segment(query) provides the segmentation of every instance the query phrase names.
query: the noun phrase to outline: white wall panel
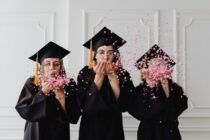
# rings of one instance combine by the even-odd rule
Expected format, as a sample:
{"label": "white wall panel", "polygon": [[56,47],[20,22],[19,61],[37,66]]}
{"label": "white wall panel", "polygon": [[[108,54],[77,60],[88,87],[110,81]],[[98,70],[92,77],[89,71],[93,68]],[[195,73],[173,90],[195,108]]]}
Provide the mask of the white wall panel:
{"label": "white wall panel", "polygon": [[178,62],[183,62],[176,66],[178,70],[178,82],[182,84],[189,98],[189,116],[201,116],[205,117],[206,116],[210,117],[210,110],[209,96],[210,90],[208,87],[208,83],[210,76],[208,72],[210,68],[208,64],[208,60],[210,59],[209,53],[209,49],[208,45],[210,32],[210,10],[178,10],[175,15],[176,17],[175,24],[177,24],[176,32],[177,36],[176,40],[177,54]]}
{"label": "white wall panel", "polygon": [[[83,28],[84,42],[90,38],[95,34],[103,27],[105,26],[109,28],[120,36],[128,42],[120,48],[121,57],[122,63],[125,69],[126,69],[130,72],[136,86],[140,82],[139,78],[134,78],[140,73],[134,66],[135,61],[153,44],[159,44],[158,40],[159,32],[158,27],[159,19],[158,14],[159,14],[157,10],[85,10],[84,8],[83,13]],[[88,52],[85,47],[84,52],[83,65],[88,65],[87,61],[89,60],[88,56]]]}
{"label": "white wall panel", "polygon": [[[101,1],[95,0],[32,0],[12,0],[8,1],[0,1],[0,66],[0,83],[1,87],[0,98],[0,140],[21,140],[23,136],[24,120],[20,118],[14,109],[17,100],[22,87],[27,77],[33,74],[34,70],[34,63],[27,59],[32,54],[48,41],[52,40],[68,49],[72,52],[65,61],[68,70],[74,79],[82,67],[88,63],[88,51],[82,47],[83,43],[104,26],[108,27],[123,37],[127,42],[120,50],[124,67],[130,72],[136,86],[139,82],[139,72],[134,68],[133,64],[152,44],[157,43],[166,51],[175,58],[177,62],[174,73],[174,78],[184,89],[185,93],[189,99],[189,108],[179,118],[180,124],[180,128],[183,140],[210,140],[210,105],[209,101],[210,97],[209,81],[210,77],[210,65],[208,64],[210,47],[208,46],[210,33],[210,1],[206,0],[197,1],[191,0],[179,0],[173,1],[161,0],[157,1],[153,0],[128,0],[130,1],[112,0]],[[124,117],[124,128],[126,136],[126,140],[135,140],[139,122],[125,112]],[[79,124],[75,125],[71,125],[71,138],[74,140],[78,139]]]}
{"label": "white wall panel", "polygon": [[67,47],[67,42],[68,28],[67,24],[68,18],[68,1],[59,1],[55,0],[51,1],[46,0],[44,1],[22,0],[18,1],[12,0],[10,1],[0,1],[0,49],[1,47],[0,56],[0,66],[1,64],[0,73],[0,83],[1,87],[0,100],[0,140],[19,140],[23,139],[25,121],[21,118],[15,110],[15,106],[24,83],[28,77],[34,74],[35,67],[35,63],[27,58],[32,55],[50,40],[55,41],[62,45],[62,46]]}
{"label": "white wall panel", "polygon": [[[136,59],[143,54],[152,44],[157,43],[176,60],[177,64],[175,68],[173,76],[175,81],[179,83],[184,89],[185,93],[189,99],[189,107],[179,118],[180,123],[179,127],[183,138],[183,140],[206,140],[210,139],[210,119],[209,102],[210,94],[208,86],[208,79],[210,78],[208,73],[210,66],[207,61],[209,57],[208,53],[210,50],[208,46],[209,34],[209,15],[210,15],[208,6],[210,2],[206,0],[198,1],[183,0],[169,1],[164,0],[154,1],[139,0],[121,1],[117,0],[113,1],[110,0],[97,2],[97,0],[84,1],[80,0],[71,0],[70,11],[70,35],[71,43],[77,52],[83,52],[76,56],[82,63],[76,65],[80,70],[88,61],[88,51],[82,47],[82,44],[104,26],[108,27],[128,41],[120,50],[124,65],[130,72],[135,85],[139,83],[139,72],[132,66]],[[136,133],[139,122],[126,113],[124,116],[124,128],[127,140],[131,140],[136,139]]]}

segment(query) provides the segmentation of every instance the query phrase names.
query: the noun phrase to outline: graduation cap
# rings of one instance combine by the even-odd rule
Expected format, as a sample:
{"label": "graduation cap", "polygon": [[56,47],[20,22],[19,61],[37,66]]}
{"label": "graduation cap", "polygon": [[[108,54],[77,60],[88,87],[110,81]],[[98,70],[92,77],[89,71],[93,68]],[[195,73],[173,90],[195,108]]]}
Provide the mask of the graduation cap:
{"label": "graduation cap", "polygon": [[63,48],[55,43],[51,41],[48,43],[37,52],[33,55],[30,57],[28,58],[30,59],[37,62],[37,58],[38,59],[38,63],[40,63],[41,64],[44,59],[47,58],[59,58],[61,59],[66,56],[66,55],[70,53],[71,52]]}
{"label": "graduation cap", "polygon": [[150,60],[154,58],[161,58],[165,61],[169,68],[170,67],[171,67],[175,65],[176,64],[174,60],[156,44],[154,46],[150,48],[147,52],[136,61],[135,65],[138,69],[147,68],[148,68],[149,59]]}
{"label": "graduation cap", "polygon": [[126,41],[116,34],[106,27],[103,27],[101,30],[85,43],[82,45],[85,47],[89,49],[90,49],[90,55],[89,68],[92,68],[92,51],[95,51],[96,52],[98,48],[105,45],[106,46],[112,46],[114,47],[112,48],[116,50],[126,43]]}
{"label": "graduation cap", "polygon": [[38,85],[39,81],[38,76],[39,63],[41,64],[45,58],[57,58],[61,59],[65,57],[66,55],[70,53],[71,52],[63,48],[55,43],[51,41],[48,43],[33,55],[28,58],[36,62],[36,66],[35,75],[34,84],[37,85]]}

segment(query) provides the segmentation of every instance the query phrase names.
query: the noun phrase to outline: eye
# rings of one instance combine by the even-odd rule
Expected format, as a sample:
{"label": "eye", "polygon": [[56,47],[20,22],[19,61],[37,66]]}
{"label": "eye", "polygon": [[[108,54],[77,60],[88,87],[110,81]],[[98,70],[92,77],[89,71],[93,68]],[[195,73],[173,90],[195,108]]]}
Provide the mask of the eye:
{"label": "eye", "polygon": [[114,52],[112,51],[108,51],[107,54],[109,55],[113,55]]}
{"label": "eye", "polygon": [[60,63],[54,63],[55,68],[56,67],[59,67],[60,65]]}
{"label": "eye", "polygon": [[46,66],[50,66],[50,63],[45,63],[44,65]]}
{"label": "eye", "polygon": [[104,54],[105,52],[102,50],[100,50],[96,53],[100,54]]}

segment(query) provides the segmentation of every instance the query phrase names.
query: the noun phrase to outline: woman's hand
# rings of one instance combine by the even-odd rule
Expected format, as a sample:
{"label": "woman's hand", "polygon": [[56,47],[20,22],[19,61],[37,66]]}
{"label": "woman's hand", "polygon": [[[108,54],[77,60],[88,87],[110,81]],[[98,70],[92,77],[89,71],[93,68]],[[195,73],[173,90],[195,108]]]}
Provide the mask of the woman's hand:
{"label": "woman's hand", "polygon": [[105,72],[108,76],[110,75],[114,75],[117,70],[118,70],[121,65],[119,61],[115,62],[111,62],[113,63],[108,62],[106,63]]}
{"label": "woman's hand", "polygon": [[96,61],[93,61],[93,69],[97,76],[98,75],[103,76],[105,74],[105,70],[106,62],[100,62],[96,63]]}
{"label": "woman's hand", "polygon": [[110,75],[114,74],[115,70],[114,67],[114,63],[107,62],[106,65],[105,70],[105,74],[109,76]]}
{"label": "woman's hand", "polygon": [[48,95],[53,89],[53,87],[50,83],[46,82],[43,78],[41,81],[41,86],[42,88],[41,89],[44,94],[44,95]]}
{"label": "woman's hand", "polygon": [[63,87],[54,86],[50,83],[47,81],[45,80],[47,79],[43,79],[42,78],[41,83],[42,88],[41,89],[44,94],[44,95],[48,95],[52,90],[54,92],[58,100],[59,99],[64,99],[65,97],[64,91]]}
{"label": "woman's hand", "polygon": [[95,83],[98,90],[100,90],[103,83],[104,78],[105,74],[105,70],[106,62],[101,62],[95,63],[97,62],[93,61],[93,69],[96,74],[94,79],[94,83]]}
{"label": "woman's hand", "polygon": [[163,77],[160,81],[163,89],[166,97],[169,97],[170,93],[169,88],[168,79],[163,79]]}

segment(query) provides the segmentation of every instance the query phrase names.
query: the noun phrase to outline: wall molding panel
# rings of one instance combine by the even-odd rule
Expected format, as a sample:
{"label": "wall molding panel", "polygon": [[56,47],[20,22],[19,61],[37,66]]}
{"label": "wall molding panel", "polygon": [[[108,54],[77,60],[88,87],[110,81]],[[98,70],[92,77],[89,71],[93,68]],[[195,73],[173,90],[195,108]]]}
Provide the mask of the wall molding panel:
{"label": "wall molding panel", "polygon": [[[208,86],[204,86],[208,80],[208,76],[204,75],[200,76],[200,74],[198,69],[200,67],[209,59],[207,54],[203,52],[207,47],[205,44],[209,41],[207,37],[210,33],[209,27],[210,23],[210,10],[174,10],[174,27],[177,27],[173,30],[175,31],[174,36],[174,47],[177,51],[177,58],[183,63],[177,66],[177,75],[178,81],[184,88],[189,99],[189,108],[185,115],[194,117],[198,116],[205,117],[210,117],[210,105],[208,100],[209,96],[209,90]],[[194,84],[194,80],[200,81],[200,85]],[[205,69],[210,70],[205,65],[204,71]],[[193,56],[197,56],[197,57],[193,59]],[[198,78],[194,75],[199,75]],[[206,72],[200,72],[204,74]],[[200,89],[199,86],[203,86]],[[206,58],[207,59],[203,59],[203,57]],[[191,77],[196,77],[194,79]]]}
{"label": "wall molding panel", "polygon": [[[13,13],[0,13],[0,47],[6,47],[0,54],[0,64],[5,64],[5,58],[7,58],[10,53],[10,58],[6,61],[5,69],[1,69],[1,79],[5,79],[1,83],[1,90],[4,95],[0,99],[0,140],[22,140],[24,132],[24,125],[25,121],[19,116],[15,109],[15,105],[17,102],[19,94],[24,83],[27,77],[31,75],[31,73],[34,68],[34,63],[26,59],[41,47],[44,44],[49,40],[55,40],[55,12],[37,12],[31,13],[27,12]],[[8,78],[8,72],[11,76],[17,78],[12,80]],[[15,67],[16,72],[13,71],[14,67]],[[16,88],[10,86],[12,85],[16,86]],[[13,66],[13,62],[16,62]]]}
{"label": "wall molding panel", "polygon": [[[128,42],[119,49],[123,66],[130,74],[135,86],[141,82],[140,77],[140,72],[134,66],[135,61],[148,50],[153,44],[157,44],[170,55],[175,58],[176,64],[174,70],[173,77],[176,82],[183,87],[184,92],[188,97],[188,108],[179,118],[179,127],[183,140],[210,140],[210,90],[209,85],[210,73],[209,56],[210,49],[209,45],[210,35],[210,1],[203,2],[178,0],[169,2],[163,1],[148,1],[144,0],[136,1],[123,1],[119,2],[110,0],[104,1],[83,1],[77,0],[31,1],[29,2],[25,0],[19,1],[12,0],[10,1],[0,1],[0,65],[4,67],[0,69],[0,83],[1,87],[0,100],[0,140],[23,140],[25,120],[20,117],[15,108],[18,98],[26,79],[30,76],[34,74],[35,64],[26,58],[30,56],[46,43],[51,40],[70,50],[71,54],[64,61],[66,68],[75,80],[80,69],[89,63],[89,50],[81,45],[98,32],[101,28],[105,26],[109,28]],[[127,113],[123,113],[123,123],[126,140],[136,140],[139,121]],[[71,140],[77,140],[80,122],[75,125],[70,125]]]}
{"label": "wall molding panel", "polygon": [[[96,33],[103,27],[106,26],[124,38],[127,42],[123,47],[119,49],[121,53],[121,59],[124,67],[131,73],[131,77],[135,77],[135,75],[138,75],[138,71],[136,69],[133,65],[135,60],[141,56],[152,44],[159,43],[159,10],[96,10],[98,9],[89,10],[83,9],[83,33],[82,31],[83,39],[83,43],[90,38]],[[83,49],[83,65],[86,65],[89,59],[88,55],[89,53],[87,49]],[[133,78],[134,83],[138,83],[140,79]],[[130,55],[124,55],[128,53]],[[125,58],[122,56],[128,56]]]}

